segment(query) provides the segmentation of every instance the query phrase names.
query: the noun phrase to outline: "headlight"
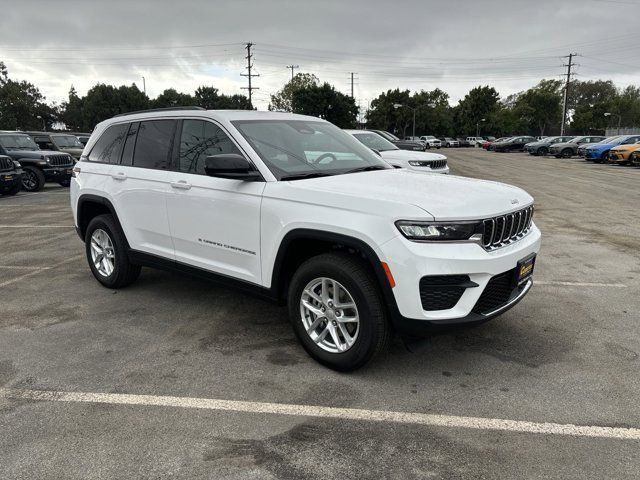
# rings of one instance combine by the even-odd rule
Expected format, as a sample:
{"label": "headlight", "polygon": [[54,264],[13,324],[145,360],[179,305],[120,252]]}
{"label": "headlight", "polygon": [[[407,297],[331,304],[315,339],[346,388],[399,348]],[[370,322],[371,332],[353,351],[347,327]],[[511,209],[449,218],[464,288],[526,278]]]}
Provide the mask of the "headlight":
{"label": "headlight", "polygon": [[402,234],[408,239],[414,241],[482,241],[483,227],[482,222],[469,222],[449,223],[427,222],[399,221],[395,224]]}
{"label": "headlight", "polygon": [[15,168],[21,168],[21,163],[20,165],[19,161],[15,161],[14,159],[13,163]]}

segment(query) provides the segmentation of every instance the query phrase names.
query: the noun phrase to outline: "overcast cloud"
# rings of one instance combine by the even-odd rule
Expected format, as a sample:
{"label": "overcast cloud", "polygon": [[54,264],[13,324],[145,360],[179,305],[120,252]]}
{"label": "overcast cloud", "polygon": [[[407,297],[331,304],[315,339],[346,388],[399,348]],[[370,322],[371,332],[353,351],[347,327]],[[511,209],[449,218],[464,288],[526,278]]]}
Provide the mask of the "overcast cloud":
{"label": "overcast cloud", "polygon": [[438,87],[449,93],[453,104],[476,84],[494,85],[503,96],[528,88],[543,78],[559,78],[565,70],[562,56],[572,52],[580,53],[577,79],[612,79],[617,85],[640,84],[640,30],[636,21],[640,13],[638,0],[492,1],[304,1],[211,1],[23,1],[5,2],[0,23],[0,59],[7,64],[11,78],[27,80],[37,85],[49,101],[63,102],[72,84],[81,95],[98,82],[117,85],[135,83],[142,89],[142,76],[146,77],[147,94],[153,98],[168,87],[191,93],[200,85],[213,85],[226,94],[246,93],[244,48],[243,43],[254,42],[254,70],[261,75],[255,81],[254,104],[265,110],[271,93],[276,92],[291,76],[285,65],[300,65],[296,72],[312,72],[344,93],[350,93],[349,72],[356,72],[355,96],[365,110],[368,101],[389,88],[430,89]]}

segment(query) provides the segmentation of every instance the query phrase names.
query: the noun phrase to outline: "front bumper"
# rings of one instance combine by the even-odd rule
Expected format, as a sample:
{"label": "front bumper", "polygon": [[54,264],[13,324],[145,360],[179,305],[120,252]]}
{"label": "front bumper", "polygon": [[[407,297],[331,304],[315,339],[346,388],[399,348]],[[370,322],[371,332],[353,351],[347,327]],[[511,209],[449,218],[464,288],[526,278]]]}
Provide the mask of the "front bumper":
{"label": "front bumper", "polygon": [[46,167],[42,169],[44,176],[46,181],[58,182],[67,180],[71,180],[73,165],[66,165],[68,166],[52,167]]}
{"label": "front bumper", "polygon": [[610,151],[608,155],[608,162],[611,163],[625,163],[629,161],[629,157],[631,152],[616,152]]}
{"label": "front bumper", "polygon": [[[529,232],[517,242],[492,251],[486,251],[480,245],[473,243],[425,243],[411,242],[401,236],[396,237],[380,247],[381,259],[386,262],[396,282],[396,286],[392,290],[400,317],[395,322],[398,329],[402,331],[410,330],[414,333],[422,328],[426,331],[439,327],[473,323],[487,320],[505,311],[521,300],[531,288],[531,280],[519,291],[513,290],[508,300],[498,309],[485,311],[476,307],[491,279],[515,269],[519,261],[539,251],[541,242],[541,233],[534,223]],[[425,310],[421,296],[420,282],[422,278],[440,275],[459,275],[468,276],[470,283],[476,285],[466,289],[451,308],[436,310]]]}
{"label": "front bumper", "polygon": [[16,184],[20,184],[22,180],[22,176],[23,172],[22,170],[11,170],[13,171],[0,172],[0,190],[7,190],[13,188]]}

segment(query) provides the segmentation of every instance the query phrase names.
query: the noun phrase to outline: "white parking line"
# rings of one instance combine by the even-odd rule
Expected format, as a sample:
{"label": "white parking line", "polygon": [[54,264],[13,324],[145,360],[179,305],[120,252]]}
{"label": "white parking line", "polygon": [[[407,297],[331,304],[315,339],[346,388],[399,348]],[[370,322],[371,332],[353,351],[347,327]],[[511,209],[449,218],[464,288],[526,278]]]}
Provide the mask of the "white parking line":
{"label": "white parking line", "polygon": [[618,283],[609,283],[587,282],[578,282],[556,281],[537,281],[537,280],[533,283],[537,285],[562,286],[568,286],[591,287],[602,287],[623,288],[627,288],[627,285]]}
{"label": "white parking line", "polygon": [[255,414],[267,414],[377,422],[383,422],[452,428],[459,428],[539,434],[630,440],[640,440],[640,428],[629,428],[598,426],[583,426],[570,424],[544,423],[514,420],[390,411],[303,405],[182,397],[126,394],[47,391],[20,389],[0,389],[0,396],[9,399],[61,402],[168,407],[240,412]]}
{"label": "white parking line", "polygon": [[43,272],[71,262],[83,257],[85,255],[77,255],[64,260],[51,266],[43,267],[36,269],[12,279],[8,280],[4,282],[0,283],[0,288],[5,287],[12,284],[27,278],[34,276]]}
{"label": "white parking line", "polygon": [[72,225],[0,225],[0,228],[74,228],[74,226]]}
{"label": "white parking line", "polygon": [[4,266],[0,265],[0,269],[4,269],[23,270],[38,270],[47,269],[51,267],[33,266]]}

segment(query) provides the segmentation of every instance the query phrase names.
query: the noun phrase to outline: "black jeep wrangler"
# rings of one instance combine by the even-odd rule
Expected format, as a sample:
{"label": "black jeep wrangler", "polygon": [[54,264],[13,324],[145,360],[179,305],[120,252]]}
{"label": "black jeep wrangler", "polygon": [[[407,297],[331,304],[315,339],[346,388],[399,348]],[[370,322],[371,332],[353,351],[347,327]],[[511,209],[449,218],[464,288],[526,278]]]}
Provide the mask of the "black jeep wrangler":
{"label": "black jeep wrangler", "polygon": [[11,159],[11,157],[4,155],[0,155],[0,195],[15,195],[20,192],[23,172],[19,162]]}
{"label": "black jeep wrangler", "polygon": [[69,186],[74,162],[69,154],[55,151],[41,150],[31,137],[23,133],[9,132],[1,132],[0,137],[0,155],[5,155],[20,163],[23,171],[22,178],[22,189],[29,192],[41,191],[46,181],[55,182],[63,186]]}
{"label": "black jeep wrangler", "polygon": [[34,132],[28,131],[23,133],[25,133],[29,135],[42,150],[49,150],[67,153],[73,157],[76,161],[80,159],[84,146],[76,136],[67,133],[51,132]]}

